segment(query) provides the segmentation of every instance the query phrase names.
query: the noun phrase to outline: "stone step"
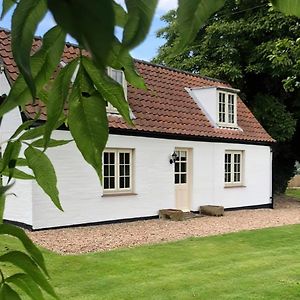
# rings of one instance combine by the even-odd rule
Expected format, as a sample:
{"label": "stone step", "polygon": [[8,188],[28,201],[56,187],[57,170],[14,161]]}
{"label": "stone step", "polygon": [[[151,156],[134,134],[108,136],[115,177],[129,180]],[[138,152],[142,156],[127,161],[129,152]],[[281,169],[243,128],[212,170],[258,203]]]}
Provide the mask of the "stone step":
{"label": "stone step", "polygon": [[201,215],[191,212],[183,212],[182,210],[176,209],[163,209],[159,211],[159,218],[161,219],[168,220],[179,221],[186,220],[198,217],[201,217]]}

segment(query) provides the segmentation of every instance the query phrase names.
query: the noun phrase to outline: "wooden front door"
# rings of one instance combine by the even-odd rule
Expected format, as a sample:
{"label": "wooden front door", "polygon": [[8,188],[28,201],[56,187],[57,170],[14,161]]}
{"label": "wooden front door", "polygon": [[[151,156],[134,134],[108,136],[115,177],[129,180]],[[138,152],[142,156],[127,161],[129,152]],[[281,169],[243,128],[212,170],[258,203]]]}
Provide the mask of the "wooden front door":
{"label": "wooden front door", "polygon": [[177,158],[174,164],[174,176],[175,190],[176,204],[176,208],[185,211],[190,211],[189,182],[190,178],[189,173],[189,151],[186,149],[176,149],[175,152],[177,154]]}

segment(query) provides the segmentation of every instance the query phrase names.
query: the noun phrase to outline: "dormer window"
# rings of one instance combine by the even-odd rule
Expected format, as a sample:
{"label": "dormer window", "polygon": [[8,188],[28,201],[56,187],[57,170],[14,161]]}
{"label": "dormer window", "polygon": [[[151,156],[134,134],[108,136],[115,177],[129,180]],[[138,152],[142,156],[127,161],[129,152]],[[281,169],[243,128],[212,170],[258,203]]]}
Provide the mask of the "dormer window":
{"label": "dormer window", "polygon": [[228,92],[222,91],[218,91],[218,125],[222,127],[236,127],[237,125],[237,105],[236,94]]}
{"label": "dormer window", "polygon": [[[110,67],[107,70],[107,74],[118,83],[123,87],[124,94],[126,99],[127,99],[127,82],[125,78],[124,72],[121,70],[117,70]],[[108,102],[107,103],[107,112],[112,113],[118,113],[117,109],[114,107]]]}

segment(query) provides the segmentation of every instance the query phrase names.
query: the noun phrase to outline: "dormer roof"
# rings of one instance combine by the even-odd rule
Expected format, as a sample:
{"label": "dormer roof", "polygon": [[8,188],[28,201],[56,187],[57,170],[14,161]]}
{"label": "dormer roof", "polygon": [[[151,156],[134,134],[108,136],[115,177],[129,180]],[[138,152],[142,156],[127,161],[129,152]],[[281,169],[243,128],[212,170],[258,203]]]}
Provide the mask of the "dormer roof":
{"label": "dormer roof", "polygon": [[[127,94],[127,98],[134,116],[134,127],[129,127],[121,117],[112,115],[109,116],[109,125],[111,133],[151,136],[166,138],[198,140],[207,140],[250,143],[257,144],[269,144],[275,142],[263,128],[239,97],[237,100],[237,122],[240,130],[220,128],[215,128],[208,118],[187,91],[187,88],[198,88],[211,87],[221,89],[230,89],[232,92],[232,87],[226,82],[159,65],[139,60],[135,60],[135,65],[139,73],[145,80],[148,90],[141,90],[128,85]],[[14,82],[18,75],[18,70],[12,56],[9,31],[0,28],[0,57],[3,61],[9,81]],[[45,105],[40,101],[26,105],[24,113],[28,118],[33,118],[37,111],[41,111],[40,120],[47,120]],[[79,54],[79,50],[75,45],[66,43],[62,61],[67,63]],[[34,52],[41,44],[41,39],[36,38],[33,47]]]}

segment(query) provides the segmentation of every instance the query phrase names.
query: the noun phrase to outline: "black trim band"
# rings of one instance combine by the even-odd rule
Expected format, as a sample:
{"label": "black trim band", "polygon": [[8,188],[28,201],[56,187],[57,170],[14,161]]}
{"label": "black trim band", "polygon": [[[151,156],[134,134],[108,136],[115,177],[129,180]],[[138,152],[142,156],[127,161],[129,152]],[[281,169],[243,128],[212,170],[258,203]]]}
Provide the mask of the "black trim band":
{"label": "black trim band", "polygon": [[66,228],[83,227],[93,226],[111,224],[122,223],[126,223],[138,221],[149,220],[154,219],[158,219],[158,214],[153,216],[152,216],[128,218],[113,220],[95,222],[83,223],[79,224],[67,225],[56,226],[36,229],[32,228],[32,225],[30,225],[23,223],[15,221],[5,220],[3,221],[6,223],[12,224],[31,231],[36,231],[60,229]]}
{"label": "black trim band", "polygon": [[30,231],[32,231],[32,226],[28,224],[16,221],[13,221],[4,219],[3,222],[7,224],[10,224],[15,225],[22,228],[26,229]]}
{"label": "black trim band", "polygon": [[[189,141],[194,141],[227,143],[255,145],[270,146],[274,145],[277,142],[257,141],[236,139],[223,138],[219,137],[195,136],[179,134],[169,133],[155,132],[138,130],[129,128],[125,129],[115,128],[109,128],[109,134],[121,135],[126,136],[135,136],[155,138],[166,139],[180,140]],[[31,127],[37,127],[44,124],[46,122],[43,120],[37,120]],[[21,115],[23,122],[29,120],[30,120],[23,111]],[[63,123],[57,130],[70,131]]]}
{"label": "black trim band", "polygon": [[[24,223],[15,221],[5,220],[3,221],[6,223],[12,224],[31,231],[35,231],[50,230],[67,228],[82,227],[94,226],[110,224],[122,223],[126,223],[138,221],[147,220],[157,219],[160,217],[157,215],[152,215],[154,216],[140,217],[128,218],[113,220],[94,222],[78,224],[70,225],[55,226],[51,227],[35,229],[32,228],[32,226]],[[255,209],[272,208],[273,210],[273,207],[272,202],[268,204],[256,205],[250,206],[227,208],[223,209],[226,211],[229,211]],[[191,212],[200,214],[199,213],[199,211],[191,211]]]}
{"label": "black trim band", "polygon": [[136,136],[156,138],[165,139],[181,140],[194,141],[213,142],[241,144],[259,145],[266,146],[272,146],[275,142],[259,141],[250,141],[246,140],[232,139],[216,137],[195,136],[179,135],[181,134],[162,133],[142,131],[131,129],[124,129],[110,128],[109,131],[110,134],[112,134],[130,136]]}
{"label": "black trim band", "polygon": [[269,203],[265,204],[258,205],[246,206],[240,207],[226,208],[223,210],[227,211],[244,210],[253,209],[260,209],[269,208],[273,209],[273,207],[272,203]]}

